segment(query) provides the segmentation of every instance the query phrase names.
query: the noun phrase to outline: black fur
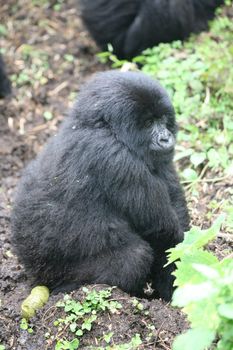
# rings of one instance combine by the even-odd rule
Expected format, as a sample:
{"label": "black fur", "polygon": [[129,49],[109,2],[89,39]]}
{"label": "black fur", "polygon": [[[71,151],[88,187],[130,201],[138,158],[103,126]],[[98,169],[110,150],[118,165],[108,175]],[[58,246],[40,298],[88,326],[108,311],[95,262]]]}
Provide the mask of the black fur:
{"label": "black fur", "polygon": [[2,98],[10,94],[11,92],[11,85],[9,79],[7,77],[5,70],[5,66],[2,58],[0,54],[0,98]]}
{"label": "black fur", "polygon": [[218,6],[224,3],[224,0],[80,0],[81,10],[83,20],[91,34],[97,43],[103,50],[107,49],[107,44],[111,43],[117,56],[121,58],[131,58],[135,56],[145,49],[156,45],[162,42],[170,42],[178,39],[182,40],[192,33],[198,32],[206,28],[209,20],[213,18],[215,10]]}
{"label": "black fur", "polygon": [[57,135],[53,137],[40,155],[27,168],[22,178],[16,198],[12,216],[13,240],[20,258],[30,275],[34,276],[36,283],[44,284],[57,291],[73,289],[85,283],[104,283],[118,286],[130,293],[139,294],[147,280],[152,279],[159,295],[167,300],[171,297],[172,287],[171,268],[163,269],[165,261],[165,250],[183,240],[183,232],[187,230],[189,221],[185,199],[172,163],[176,126],[173,108],[165,91],[159,84],[141,73],[111,71],[97,74],[83,89],[71,114],[64,122]]}

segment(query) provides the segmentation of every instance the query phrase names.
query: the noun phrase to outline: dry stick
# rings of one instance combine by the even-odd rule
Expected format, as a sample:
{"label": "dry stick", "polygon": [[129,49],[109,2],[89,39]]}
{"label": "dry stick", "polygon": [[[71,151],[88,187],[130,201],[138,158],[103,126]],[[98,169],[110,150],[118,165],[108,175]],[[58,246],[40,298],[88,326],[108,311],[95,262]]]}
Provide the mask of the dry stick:
{"label": "dry stick", "polygon": [[48,93],[49,96],[52,96],[57,94],[61,91],[68,86],[68,81],[64,81],[55,88]]}
{"label": "dry stick", "polygon": [[200,181],[204,175],[208,167],[208,163],[207,163],[202,170],[200,175],[199,175],[198,179],[197,179],[193,181],[188,180],[186,181],[182,181],[183,184],[188,183],[190,183],[190,187],[191,186],[195,183]]}
{"label": "dry stick", "polygon": [[229,233],[218,232],[220,233],[217,235],[217,236],[221,238],[225,238],[226,240],[230,240],[231,241],[232,240],[233,242],[233,234]]}
{"label": "dry stick", "polygon": [[230,254],[223,258],[223,260],[229,259],[233,258],[233,253]]}
{"label": "dry stick", "polygon": [[198,178],[192,182],[193,181],[183,181],[182,184],[189,183],[189,184],[186,188],[187,190],[191,188],[194,184],[202,182],[209,183],[213,183],[222,181],[228,179],[230,176],[230,174],[226,175],[227,176],[220,177],[209,179],[205,179],[201,178],[203,177],[205,172],[208,167],[208,163],[203,169],[203,170]]}

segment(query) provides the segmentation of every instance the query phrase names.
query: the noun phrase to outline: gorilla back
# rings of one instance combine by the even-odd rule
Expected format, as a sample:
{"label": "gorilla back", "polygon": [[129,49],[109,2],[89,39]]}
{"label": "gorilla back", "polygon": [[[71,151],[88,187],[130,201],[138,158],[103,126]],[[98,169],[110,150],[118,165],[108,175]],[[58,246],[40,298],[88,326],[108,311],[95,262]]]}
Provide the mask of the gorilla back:
{"label": "gorilla back", "polygon": [[12,215],[12,225],[13,241],[20,260],[35,283],[44,284],[55,291],[66,291],[74,289],[85,283],[104,283],[118,286],[131,294],[139,294],[147,280],[152,280],[159,296],[169,300],[172,290],[171,268],[163,269],[166,259],[165,250],[181,241],[189,222],[186,204],[172,161],[175,141],[176,127],[173,107],[164,89],[156,82],[140,73],[110,71],[97,74],[89,83],[84,86],[70,115],[63,123],[57,135],[52,138],[43,151],[27,168],[22,177],[16,197]]}
{"label": "gorilla back", "polygon": [[192,33],[198,32],[205,29],[209,20],[213,18],[216,7],[224,3],[224,0],[79,0],[81,7],[81,13],[83,20],[91,34],[97,43],[103,50],[107,50],[107,44],[111,43],[117,56],[121,58],[131,58],[135,56],[145,49],[156,45],[162,42],[170,42],[174,40],[182,40]]}

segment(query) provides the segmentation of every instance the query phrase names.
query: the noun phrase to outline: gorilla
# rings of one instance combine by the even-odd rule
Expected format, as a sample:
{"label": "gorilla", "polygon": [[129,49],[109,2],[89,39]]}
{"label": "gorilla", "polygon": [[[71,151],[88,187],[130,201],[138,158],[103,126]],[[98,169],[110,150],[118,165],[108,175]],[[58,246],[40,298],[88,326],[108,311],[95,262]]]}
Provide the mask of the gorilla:
{"label": "gorilla", "polygon": [[5,97],[11,93],[11,85],[9,79],[7,77],[5,70],[5,66],[2,58],[0,54],[0,98],[1,98]]}
{"label": "gorilla", "polygon": [[184,231],[188,230],[189,220],[185,198],[173,164],[173,156],[177,127],[173,108],[165,90],[155,81],[139,72],[131,72],[107,71],[96,75],[82,89],[72,111],[62,124],[58,133],[53,137],[39,156],[29,164],[22,177],[16,196],[12,216],[12,237],[18,256],[35,283],[46,285],[56,292],[73,290],[84,284],[96,283],[114,285],[133,295],[140,295],[146,281],[151,281],[157,295],[167,300],[171,299],[173,279],[171,275],[172,267],[162,268],[166,262],[166,250],[182,241]]}
{"label": "gorilla", "polygon": [[206,29],[208,21],[213,18],[215,10],[217,7],[224,3],[224,0],[80,0],[81,15],[84,22],[90,33],[101,49],[106,50],[108,42],[112,44],[115,54],[120,58],[125,58],[129,59],[135,56],[145,49],[156,45],[162,42],[164,43],[176,40],[184,40],[191,32],[196,33]]}

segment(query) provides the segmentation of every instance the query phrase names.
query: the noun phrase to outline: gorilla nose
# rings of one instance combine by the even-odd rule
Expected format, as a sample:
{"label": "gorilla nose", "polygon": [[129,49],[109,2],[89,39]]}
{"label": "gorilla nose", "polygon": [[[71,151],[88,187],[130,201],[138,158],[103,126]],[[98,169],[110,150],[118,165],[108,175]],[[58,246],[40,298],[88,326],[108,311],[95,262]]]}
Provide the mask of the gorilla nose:
{"label": "gorilla nose", "polygon": [[173,137],[171,133],[172,132],[166,131],[159,135],[158,142],[159,143],[161,147],[165,148],[169,148],[173,147],[174,142],[173,141]]}

